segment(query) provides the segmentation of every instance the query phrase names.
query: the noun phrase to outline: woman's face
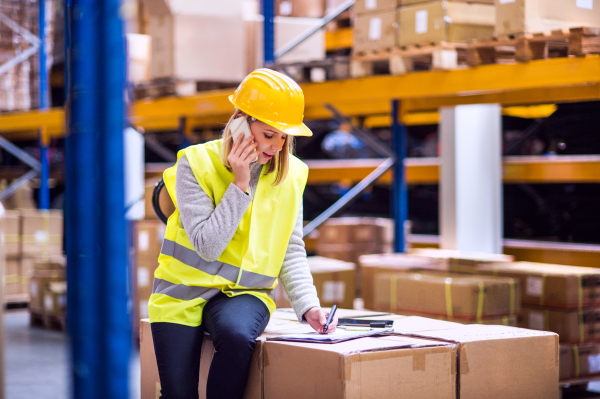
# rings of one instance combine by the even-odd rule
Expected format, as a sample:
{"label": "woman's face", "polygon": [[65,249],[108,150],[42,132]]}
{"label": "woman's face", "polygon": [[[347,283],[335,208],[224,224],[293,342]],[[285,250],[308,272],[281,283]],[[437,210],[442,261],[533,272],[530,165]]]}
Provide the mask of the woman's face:
{"label": "woman's face", "polygon": [[257,162],[260,164],[266,164],[278,152],[282,150],[287,135],[265,123],[260,121],[255,121],[250,124],[250,129],[255,141],[258,145],[256,150],[258,154],[258,158]]}

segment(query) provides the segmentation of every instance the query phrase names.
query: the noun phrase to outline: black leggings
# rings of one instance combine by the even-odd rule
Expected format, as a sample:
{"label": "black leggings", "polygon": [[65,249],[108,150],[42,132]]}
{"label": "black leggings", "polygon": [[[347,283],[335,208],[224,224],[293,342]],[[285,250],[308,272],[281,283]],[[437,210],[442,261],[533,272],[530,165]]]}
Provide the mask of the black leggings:
{"label": "black leggings", "polygon": [[269,320],[270,314],[265,304],[259,298],[247,294],[231,297],[220,293],[208,301],[203,310],[202,325],[196,328],[178,324],[161,322],[152,323],[151,326],[161,386],[161,399],[198,399],[200,357],[204,331],[208,332],[212,337],[216,351],[213,358],[208,377],[207,388],[207,399],[224,398],[242,398],[246,387],[251,360],[255,346],[255,340],[264,330]]}

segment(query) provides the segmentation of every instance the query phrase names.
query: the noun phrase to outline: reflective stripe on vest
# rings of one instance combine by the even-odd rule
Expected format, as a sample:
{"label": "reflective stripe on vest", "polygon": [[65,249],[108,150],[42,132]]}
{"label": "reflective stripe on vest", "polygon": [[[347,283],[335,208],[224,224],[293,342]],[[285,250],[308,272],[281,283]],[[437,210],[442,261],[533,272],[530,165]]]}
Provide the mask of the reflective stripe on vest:
{"label": "reflective stripe on vest", "polygon": [[[220,289],[197,286],[190,286],[183,284],[175,284],[155,277],[153,285],[153,293],[166,295],[176,299],[185,301],[200,298],[204,299],[207,301],[222,291]],[[231,290],[231,292],[238,294],[252,292],[262,292],[271,295],[273,290],[271,289],[259,289],[257,290]]]}
{"label": "reflective stripe on vest", "polygon": [[[236,284],[240,268],[220,261],[209,262],[201,258],[197,252],[165,238],[162,245],[161,253],[171,257],[186,265],[197,269],[211,275],[216,275],[232,282]],[[249,288],[258,288],[271,287],[274,285],[277,278],[256,273],[245,270],[243,270],[238,285]]]}

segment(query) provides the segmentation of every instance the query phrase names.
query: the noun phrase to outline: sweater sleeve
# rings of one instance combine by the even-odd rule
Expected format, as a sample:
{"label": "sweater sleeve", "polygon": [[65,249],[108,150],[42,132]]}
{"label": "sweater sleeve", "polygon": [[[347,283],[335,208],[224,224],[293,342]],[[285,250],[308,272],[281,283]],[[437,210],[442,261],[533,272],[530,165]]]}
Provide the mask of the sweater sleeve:
{"label": "sweater sleeve", "polygon": [[191,243],[198,254],[208,262],[216,261],[230,242],[247,208],[251,202],[251,197],[233,184],[228,187],[221,201],[216,207],[210,197],[202,190],[193,173],[185,155],[179,159],[176,174],[176,193],[181,222]]}
{"label": "sweater sleeve", "polygon": [[279,277],[283,285],[285,291],[299,320],[302,321],[304,313],[314,307],[320,307],[320,304],[316,289],[313,283],[313,279],[308,264],[303,237],[303,210],[301,205],[296,224],[288,245]]}

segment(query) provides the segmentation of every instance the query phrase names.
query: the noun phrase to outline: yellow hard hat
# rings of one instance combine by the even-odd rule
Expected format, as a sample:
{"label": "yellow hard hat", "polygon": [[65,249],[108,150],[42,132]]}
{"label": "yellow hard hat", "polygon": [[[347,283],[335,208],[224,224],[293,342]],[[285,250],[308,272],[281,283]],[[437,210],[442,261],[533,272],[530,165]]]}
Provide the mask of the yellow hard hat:
{"label": "yellow hard hat", "polygon": [[304,109],[304,95],[299,85],[290,78],[278,72],[267,69],[257,69],[248,75],[241,83],[233,94],[229,96],[230,102],[239,110],[289,135],[296,136],[312,136],[311,130],[303,123]]}

